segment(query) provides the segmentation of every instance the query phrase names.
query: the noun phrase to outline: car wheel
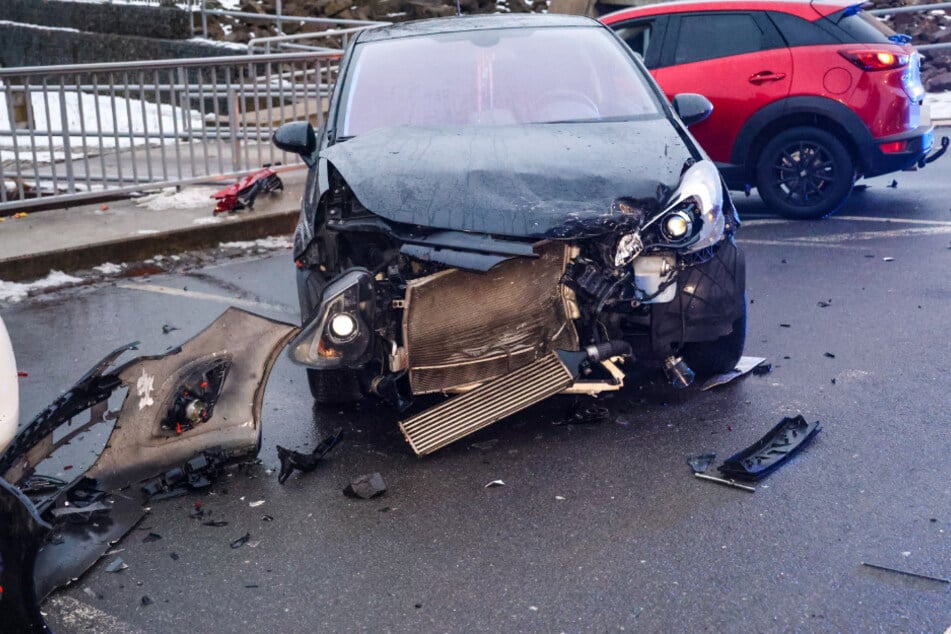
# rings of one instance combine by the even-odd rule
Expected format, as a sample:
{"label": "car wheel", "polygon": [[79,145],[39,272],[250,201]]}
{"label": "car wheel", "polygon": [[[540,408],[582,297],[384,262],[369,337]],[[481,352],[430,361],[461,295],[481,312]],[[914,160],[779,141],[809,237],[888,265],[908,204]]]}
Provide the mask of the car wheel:
{"label": "car wheel", "polygon": [[768,142],[758,156],[755,169],[755,178],[758,191],[766,204],[783,216],[792,219],[817,219],[830,215],[842,206],[849,196],[855,179],[854,163],[848,150],[838,138],[822,129],[810,127],[795,127],[782,132]]}
{"label": "car wheel", "polygon": [[685,362],[698,376],[706,377],[727,372],[734,368],[742,355],[745,343],[747,319],[746,301],[744,296],[744,302],[742,314],[733,323],[731,332],[713,341],[688,343],[684,345],[682,353]]}

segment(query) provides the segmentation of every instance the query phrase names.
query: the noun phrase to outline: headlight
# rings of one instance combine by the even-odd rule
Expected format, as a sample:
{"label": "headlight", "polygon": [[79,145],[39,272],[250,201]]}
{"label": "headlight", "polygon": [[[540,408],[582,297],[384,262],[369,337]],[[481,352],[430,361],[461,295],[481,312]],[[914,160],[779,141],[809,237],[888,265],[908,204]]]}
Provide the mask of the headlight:
{"label": "headlight", "polygon": [[710,160],[702,160],[693,165],[685,172],[677,189],[671,197],[669,206],[655,218],[659,222],[660,230],[665,239],[688,253],[698,251],[713,245],[722,237],[725,224],[723,213],[723,195],[720,177],[715,165]]}
{"label": "headlight", "polygon": [[369,271],[362,269],[351,269],[332,280],[324,290],[322,302],[316,314],[302,329],[289,346],[288,355],[296,363],[319,369],[358,368],[368,361],[371,353],[371,331],[375,309],[375,302],[372,279]]}

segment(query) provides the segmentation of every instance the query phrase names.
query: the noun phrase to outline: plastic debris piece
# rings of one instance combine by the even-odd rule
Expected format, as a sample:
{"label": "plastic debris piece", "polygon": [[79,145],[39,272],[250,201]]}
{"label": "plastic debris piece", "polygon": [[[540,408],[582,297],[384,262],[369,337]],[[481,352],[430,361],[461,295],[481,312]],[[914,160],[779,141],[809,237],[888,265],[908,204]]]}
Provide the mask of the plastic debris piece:
{"label": "plastic debris piece", "polygon": [[93,590],[89,587],[84,587],[83,592],[88,596],[94,599],[100,598],[100,596]]}
{"label": "plastic debris piece", "polygon": [[824,301],[820,301],[817,303],[818,307],[823,308],[831,306],[831,300],[828,302]]}
{"label": "plastic debris piece", "polygon": [[554,425],[583,424],[601,424],[610,420],[610,413],[608,408],[593,403],[581,401],[579,398],[573,404],[569,411],[569,416],[561,421],[556,421]]}
{"label": "plastic debris piece", "polygon": [[724,476],[745,480],[757,480],[767,475],[782,464],[787,459],[807,444],[821,428],[819,421],[808,423],[801,414],[793,418],[785,418],[768,432],[765,436],[749,447],[728,458],[718,469]]}
{"label": "plastic debris piece", "polygon": [[241,547],[248,543],[251,536],[249,531],[242,536],[230,542],[230,546],[233,550]]}
{"label": "plastic debris piece", "polygon": [[264,504],[266,500],[256,500],[258,501],[253,501],[249,503],[249,507],[254,508],[258,507]]}
{"label": "plastic debris piece", "polygon": [[791,324],[785,323],[780,323],[780,327],[787,328],[791,328]]}
{"label": "plastic debris piece", "polygon": [[170,558],[174,561],[178,561],[180,558],[178,554],[174,552],[170,552]]}
{"label": "plastic debris piece", "polygon": [[258,584],[254,583],[248,583],[244,585],[245,588],[250,589],[254,589],[259,587]]}
{"label": "plastic debris piece", "polygon": [[563,501],[567,499],[564,496],[556,495],[555,498],[556,501]]}
{"label": "plastic debris piece", "polygon": [[896,259],[893,257],[884,257],[882,258],[884,262],[892,262]]}
{"label": "plastic debris piece", "polygon": [[484,485],[484,488],[493,488],[497,487],[506,486],[505,485],[504,481],[500,480],[494,480]]}
{"label": "plastic debris piece", "polygon": [[179,330],[179,328],[173,325],[167,324],[162,325],[162,330],[163,334],[168,334],[174,331]]}
{"label": "plastic debris piece", "polygon": [[745,485],[738,483],[732,479],[724,479],[702,473],[694,473],[695,478],[706,480],[734,488],[740,489],[751,493],[755,493],[755,487]]}
{"label": "plastic debris piece", "polygon": [[893,179],[889,185],[886,186],[889,188],[896,188],[898,187],[898,183],[897,180]]}
{"label": "plastic debris piece", "polygon": [[766,362],[766,358],[745,356],[740,358],[733,370],[719,375],[714,376],[705,381],[701,387],[701,391],[705,391],[731,382],[736,379],[752,371],[757,367]]}
{"label": "plastic debris piece", "polygon": [[18,370],[17,375],[20,378],[25,378],[29,377],[29,374],[27,372],[19,371]]}
{"label": "plastic debris piece", "polygon": [[896,568],[865,562],[861,562],[861,565],[871,568],[895,573],[922,579],[933,581],[944,584],[951,584],[951,579],[942,578],[904,570]]}
{"label": "plastic debris piece", "polygon": [[157,541],[162,539],[161,535],[156,533],[150,532],[143,538],[142,543],[149,543]]}
{"label": "plastic debris piece", "polygon": [[270,522],[274,520],[273,516],[271,516],[266,514],[262,516],[261,520],[265,522]]}
{"label": "plastic debris piece", "polygon": [[213,520],[203,522],[203,525],[213,527],[223,527],[228,525],[228,521]]}
{"label": "plastic debris piece", "polygon": [[283,485],[295,470],[307,473],[314,470],[328,452],[340,443],[343,435],[342,429],[338,429],[335,433],[323,439],[310,454],[306,454],[287,449],[280,446],[276,447],[280,463],[280,469],[278,477],[278,482]]}
{"label": "plastic debris piece", "polygon": [[149,596],[147,595],[143,595],[140,601],[142,606],[148,606],[152,604],[153,602]]}
{"label": "plastic debris piece", "polygon": [[689,456],[687,458],[687,464],[690,466],[694,473],[704,473],[713,463],[716,459],[716,454],[712,452],[708,452],[697,455]]}
{"label": "plastic debris piece", "polygon": [[762,363],[756,366],[752,369],[751,373],[758,376],[767,374],[771,372],[772,368],[771,363],[767,362],[766,363]]}
{"label": "plastic debris piece", "polygon": [[352,480],[351,483],[344,488],[343,493],[349,497],[364,499],[371,499],[383,494],[387,489],[386,485],[380,473],[376,472],[359,476]]}
{"label": "plastic debris piece", "polygon": [[122,559],[121,557],[117,557],[105,567],[105,571],[109,573],[117,573],[129,567]]}
{"label": "plastic debris piece", "polygon": [[485,441],[471,443],[470,447],[477,449],[481,451],[487,451],[493,449],[498,442],[498,439],[490,439]]}
{"label": "plastic debris piece", "polygon": [[830,352],[824,352],[824,356],[828,358],[832,358],[832,359],[836,358],[835,354]]}

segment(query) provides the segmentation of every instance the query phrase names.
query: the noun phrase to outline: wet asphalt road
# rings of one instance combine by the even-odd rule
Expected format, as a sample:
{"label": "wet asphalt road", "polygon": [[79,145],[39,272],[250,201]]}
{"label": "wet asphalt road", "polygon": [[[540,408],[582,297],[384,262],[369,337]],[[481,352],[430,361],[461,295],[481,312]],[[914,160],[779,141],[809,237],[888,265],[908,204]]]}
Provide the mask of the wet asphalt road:
{"label": "wet asphalt road", "polygon": [[[117,546],[129,569],[110,575],[101,564],[43,605],[57,631],[230,632],[392,631],[396,632],[753,631],[944,632],[951,624],[951,586],[862,567],[866,561],[951,578],[951,363],[946,332],[951,311],[951,158],[924,172],[876,179],[832,220],[794,224],[768,215],[755,197],[737,201],[746,222],[739,239],[747,253],[750,312],[747,354],[768,357],[774,370],[713,391],[675,392],[660,383],[630,389],[606,401],[612,421],[588,426],[555,425],[571,401],[556,398],[422,460],[413,456],[386,410],[367,403],[357,411],[312,413],[303,373],[281,356],[266,394],[261,465],[219,480],[209,491],[151,505],[151,514]],[[215,263],[192,273],[133,279],[47,295],[2,308],[22,369],[23,415],[35,413],[109,350],[139,338],[143,353],[158,353],[196,333],[237,297],[246,308],[291,321],[297,318],[292,266],[286,252]],[[685,455],[714,450],[722,459],[754,442],[784,416],[801,413],[825,427],[810,446],[750,494],[693,479]],[[304,449],[339,425],[347,438],[321,469],[277,485],[275,444]],[[382,499],[355,502],[340,493],[352,476],[380,471],[390,488]],[[206,527],[187,516],[196,499],[227,527]],[[228,542],[248,532],[256,546],[231,549]],[[163,335],[163,323],[181,329]],[[149,531],[163,539],[143,543]],[[498,478],[505,487],[483,488]]]}

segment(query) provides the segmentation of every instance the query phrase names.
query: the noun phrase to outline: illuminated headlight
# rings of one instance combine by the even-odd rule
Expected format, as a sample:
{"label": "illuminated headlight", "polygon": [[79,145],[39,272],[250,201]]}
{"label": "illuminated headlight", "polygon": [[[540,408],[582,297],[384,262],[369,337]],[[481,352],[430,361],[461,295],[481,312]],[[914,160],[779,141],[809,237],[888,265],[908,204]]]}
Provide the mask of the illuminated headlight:
{"label": "illuminated headlight", "polygon": [[288,347],[288,354],[294,362],[317,369],[358,368],[367,362],[372,354],[371,337],[375,308],[375,299],[371,274],[365,269],[351,269],[331,281],[324,290],[322,301],[314,317],[306,323]]}
{"label": "illuminated headlight", "polygon": [[720,240],[724,232],[725,222],[723,214],[723,191],[719,174],[714,164],[708,160],[701,160],[694,164],[684,172],[677,190],[672,194],[668,207],[655,218],[660,220],[660,230],[666,240],[677,243],[687,253],[698,251],[711,246]]}
{"label": "illuminated headlight", "polygon": [[332,317],[329,327],[330,333],[332,336],[341,341],[347,340],[354,335],[357,329],[357,324],[354,318],[350,314],[341,313]]}
{"label": "illuminated headlight", "polygon": [[614,262],[615,268],[623,267],[632,261],[640,254],[643,249],[643,244],[639,234],[635,233],[623,235],[619,240],[615,251]]}
{"label": "illuminated headlight", "polygon": [[682,240],[690,234],[693,222],[691,217],[686,211],[675,211],[664,218],[662,222],[662,230],[666,238],[672,242],[676,242]]}

